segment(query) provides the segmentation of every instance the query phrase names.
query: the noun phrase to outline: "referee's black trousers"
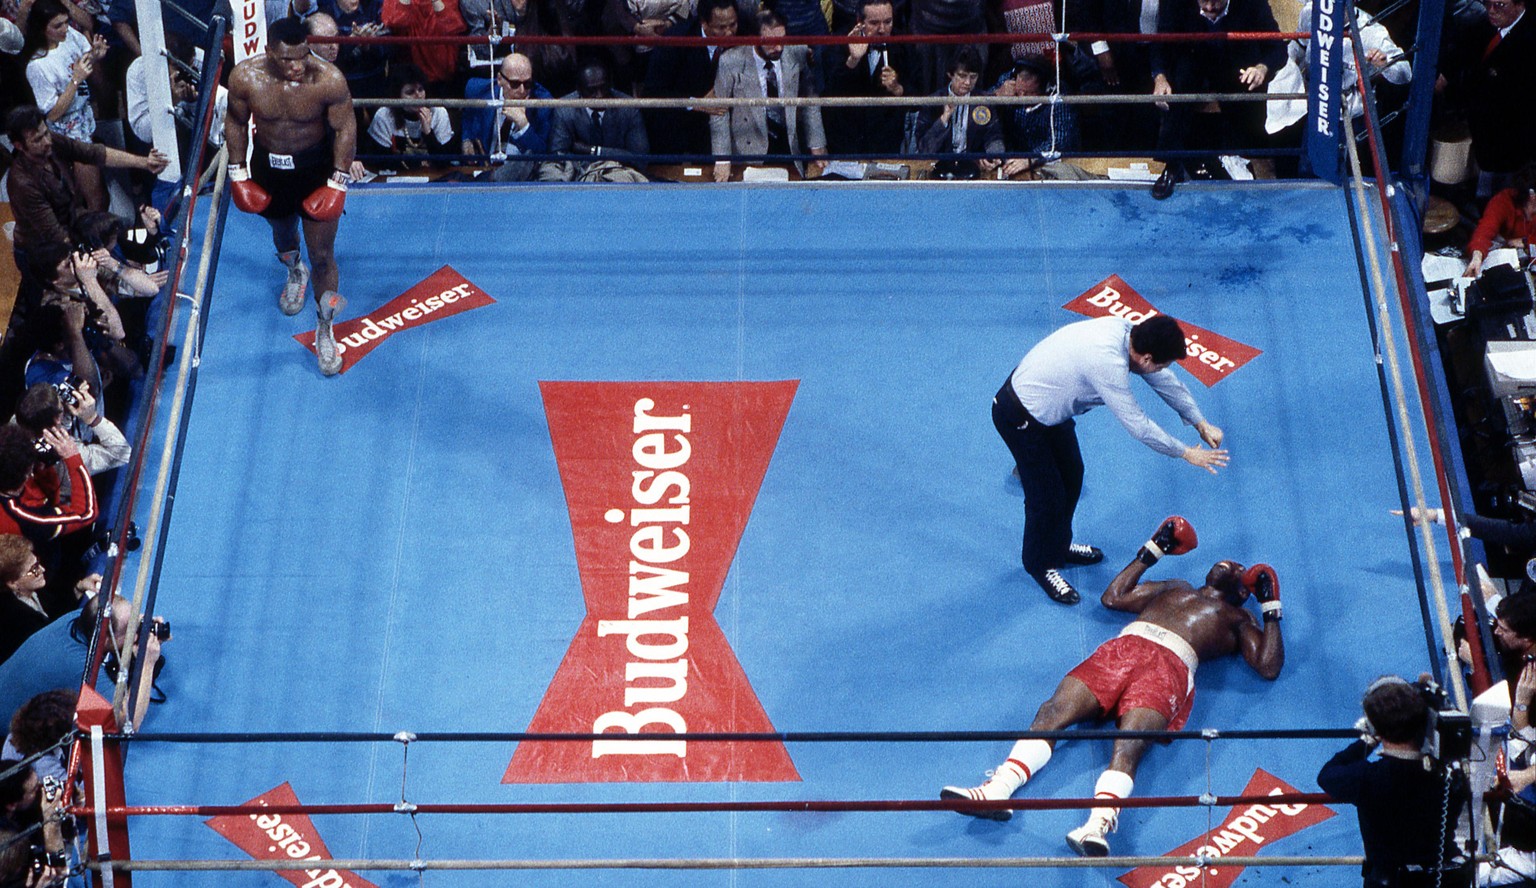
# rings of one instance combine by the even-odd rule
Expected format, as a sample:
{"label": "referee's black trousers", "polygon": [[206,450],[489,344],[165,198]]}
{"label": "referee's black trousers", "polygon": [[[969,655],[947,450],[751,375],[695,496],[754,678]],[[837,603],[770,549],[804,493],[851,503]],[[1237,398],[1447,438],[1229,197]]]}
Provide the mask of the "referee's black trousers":
{"label": "referee's black trousers", "polygon": [[1053,426],[1043,425],[1034,419],[1019,401],[1010,381],[1005,383],[993,400],[992,411],[994,425],[1015,459],[1025,498],[1025,520],[1021,557],[1025,570],[1032,574],[1064,566],[1068,547],[1073,538],[1072,522],[1083,484],[1084,468],[1072,418]]}

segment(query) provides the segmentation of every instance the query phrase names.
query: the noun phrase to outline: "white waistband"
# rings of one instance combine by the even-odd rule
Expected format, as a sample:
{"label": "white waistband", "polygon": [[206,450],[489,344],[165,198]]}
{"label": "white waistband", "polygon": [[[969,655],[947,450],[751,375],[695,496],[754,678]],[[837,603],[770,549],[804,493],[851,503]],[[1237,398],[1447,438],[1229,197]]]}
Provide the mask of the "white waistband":
{"label": "white waistband", "polygon": [[1171,630],[1142,621],[1136,621],[1129,624],[1121,631],[1120,636],[1136,636],[1155,643],[1178,656],[1188,669],[1191,681],[1199,663],[1199,658],[1192,646],[1184,639]]}

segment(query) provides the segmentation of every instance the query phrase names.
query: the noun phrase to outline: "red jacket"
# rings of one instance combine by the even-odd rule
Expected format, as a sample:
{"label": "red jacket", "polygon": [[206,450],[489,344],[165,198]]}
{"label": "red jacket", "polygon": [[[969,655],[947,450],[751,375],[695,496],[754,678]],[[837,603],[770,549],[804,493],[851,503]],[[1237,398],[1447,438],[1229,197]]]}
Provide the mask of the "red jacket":
{"label": "red jacket", "polygon": [[1488,204],[1468,244],[1468,252],[1480,252],[1486,257],[1497,234],[1506,241],[1519,239],[1529,246],[1536,235],[1536,220],[1526,218],[1515,205],[1515,189],[1504,189],[1494,195]]}
{"label": "red jacket", "polygon": [[71,502],[59,505],[59,481],[56,471],[34,471],[18,496],[0,496],[0,534],[21,534],[35,541],[50,539],[92,526],[97,517],[97,505],[91,479],[80,456],[76,454],[66,459],[64,464],[71,477]]}
{"label": "red jacket", "polygon": [[[444,8],[441,12],[435,11],[433,0],[412,0],[408,4],[397,0],[385,0],[380,20],[394,35],[419,37],[430,36],[459,36],[467,33],[467,28],[459,8],[459,0],[443,0]],[[414,44],[410,46],[410,58],[432,84],[452,80],[456,70],[458,57],[466,50],[460,45],[428,45]]]}

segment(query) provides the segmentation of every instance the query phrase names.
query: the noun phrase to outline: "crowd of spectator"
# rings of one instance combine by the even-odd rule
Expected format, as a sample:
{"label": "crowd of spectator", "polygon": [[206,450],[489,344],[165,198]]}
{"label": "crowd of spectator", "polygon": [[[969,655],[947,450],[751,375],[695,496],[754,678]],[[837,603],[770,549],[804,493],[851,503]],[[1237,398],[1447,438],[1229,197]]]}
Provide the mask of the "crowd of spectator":
{"label": "crowd of spectator", "polygon": [[[1292,93],[1305,89],[1310,49],[1306,40],[1176,42],[1004,40],[1010,34],[1106,33],[1211,36],[1282,31],[1269,0],[837,0],[825,4],[798,0],[265,0],[267,18],[300,16],[315,36],[487,37],[486,44],[316,45],[315,52],[341,68],[356,99],[420,99],[419,105],[358,109],[365,168],[397,170],[464,153],[490,165],[511,164],[500,180],[601,178],[591,168],[646,171],[648,158],[693,161],[778,155],[808,176],[824,172],[822,158],[963,155],[945,166],[951,175],[966,177],[1036,169],[1036,175],[1078,177],[1059,155],[1077,152],[1149,155],[1169,161],[1170,185],[1185,176],[1249,178],[1260,155],[1282,176],[1308,172],[1298,160],[1305,106],[1297,101],[1108,105],[939,103],[926,107],[647,108],[632,126],[628,114],[585,111],[595,131],[561,139],[556,115],[528,113],[518,98],[624,96],[673,98],[1070,96],[1099,94]],[[130,125],[121,146],[141,155],[148,129],[133,5],[129,0],[36,0],[29,4],[9,0],[10,40],[0,39],[8,107],[30,103],[43,111],[53,132],[91,143],[98,124],[126,112]],[[1468,122],[1480,170],[1506,178],[1533,159],[1536,127],[1531,115],[1509,113],[1536,84],[1536,24],[1523,20],[1524,2],[1466,0],[1449,6],[1438,64],[1436,115]],[[1405,102],[1414,64],[1411,14],[1376,20],[1368,0],[1355,12],[1366,66],[1386,119]],[[782,36],[785,42],[754,47],[515,44],[518,35],[616,38]],[[107,209],[99,164],[75,162],[80,196],[90,210]],[[176,99],[190,98],[193,56],[181,34],[171,34],[167,45],[188,67],[173,67]],[[584,151],[609,155],[604,161],[557,161],[542,170],[516,157]],[[502,99],[502,107],[463,111],[433,104],[433,99]],[[1346,61],[1342,93],[1350,114],[1361,115],[1352,61]],[[1299,17],[1284,3],[1285,28],[1310,30],[1312,4],[1302,3]],[[888,42],[903,34],[990,38],[918,44]],[[845,34],[847,44],[804,46],[796,38]],[[1483,197],[1508,183],[1491,181]]]}

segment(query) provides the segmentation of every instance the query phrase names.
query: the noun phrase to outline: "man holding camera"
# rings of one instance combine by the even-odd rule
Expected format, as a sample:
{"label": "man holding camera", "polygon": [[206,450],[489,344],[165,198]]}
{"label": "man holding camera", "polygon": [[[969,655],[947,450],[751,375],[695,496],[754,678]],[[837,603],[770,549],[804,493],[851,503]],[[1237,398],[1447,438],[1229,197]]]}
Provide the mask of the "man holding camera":
{"label": "man holding camera", "polygon": [[[1273,568],[1260,563],[1248,568],[1229,560],[1213,564],[1200,589],[1182,580],[1142,582],[1143,573],[1163,556],[1186,553],[1197,546],[1195,531],[1183,517],[1167,518],[1127,566],[1113,579],[1101,598],[1103,606],[1139,616],[1066,675],[1051,697],[1039,709],[1030,727],[1031,731],[1061,731],[1080,722],[1115,717],[1121,731],[1181,730],[1192,710],[1195,670],[1200,663],[1236,653],[1263,679],[1276,680],[1284,664],[1284,646],[1279,624],[1282,614],[1278,578]],[[940,798],[993,803],[1007,799],[1051,759],[1056,740],[1030,738],[1017,741],[1006,759],[980,787],[943,787]],[[1138,765],[1148,746],[1146,738],[1122,738],[1115,741],[1110,766],[1098,777],[1094,796],[1113,805],[1131,794]],[[1108,834],[1117,828],[1119,807],[1094,807],[1086,823],[1065,836],[1070,847],[1082,856],[1101,857],[1109,855]],[[996,820],[1009,820],[1012,811],[998,806],[956,809],[959,813]],[[1244,606],[1251,596],[1261,604],[1258,619]]]}
{"label": "man holding camera", "polygon": [[[32,767],[13,759],[0,760],[0,885],[39,888],[63,884],[68,875],[69,865],[63,826],[65,817],[63,810],[67,803],[63,785],[54,778],[40,779]],[[20,837],[33,826],[39,829],[28,842]]]}
{"label": "man holding camera", "polygon": [[15,418],[17,424],[34,434],[40,454],[46,459],[57,459],[57,455],[43,443],[43,431],[56,426],[66,429],[79,445],[83,463],[90,474],[94,475],[125,465],[132,455],[132,447],[118,427],[100,413],[87,381],[81,381],[78,386],[67,383],[60,385],[42,382],[30,386],[18,403]]}
{"label": "man holding camera", "polygon": [[[1456,770],[1424,758],[1430,745],[1432,688],[1425,675],[1415,684],[1393,675],[1372,682],[1362,699],[1363,718],[1357,724],[1362,736],[1330,759],[1317,776],[1318,785],[1337,800],[1356,805],[1365,856],[1362,872],[1365,888],[1452,888],[1469,884],[1467,873],[1448,869],[1459,853],[1455,840],[1456,824],[1470,798],[1466,782]],[[1373,760],[1370,753],[1379,745],[1379,756]]]}
{"label": "man holding camera", "polygon": [[[75,688],[79,686],[89,638],[97,631],[102,595],[88,597],[74,618],[56,620],[30,637],[10,659],[0,664],[0,721],[6,721],[29,700],[43,692],[64,687]],[[129,721],[136,727],[142,727],[154,689],[154,683],[162,662],[162,644],[172,639],[169,623],[157,617],[150,626],[145,647],[133,655],[142,662],[133,712],[117,711],[119,724]],[[106,652],[120,662],[127,662],[129,652],[133,650],[140,620],[127,599],[113,594],[111,601],[111,633],[105,640]],[[113,677],[105,666],[98,675],[98,687],[104,697],[111,698]]]}
{"label": "man holding camera", "polygon": [[42,440],[58,456],[69,476],[70,492],[67,501],[62,498],[60,479],[54,469],[39,462],[36,441],[30,432],[17,425],[0,426],[0,533],[22,534],[37,543],[53,540],[60,536],[89,528],[97,518],[97,501],[77,443],[61,426],[43,429]]}

